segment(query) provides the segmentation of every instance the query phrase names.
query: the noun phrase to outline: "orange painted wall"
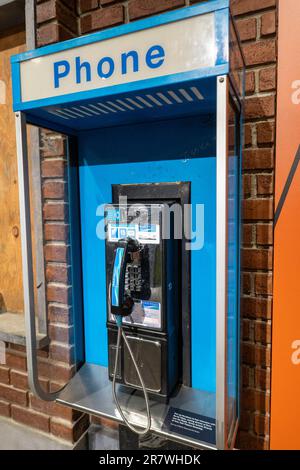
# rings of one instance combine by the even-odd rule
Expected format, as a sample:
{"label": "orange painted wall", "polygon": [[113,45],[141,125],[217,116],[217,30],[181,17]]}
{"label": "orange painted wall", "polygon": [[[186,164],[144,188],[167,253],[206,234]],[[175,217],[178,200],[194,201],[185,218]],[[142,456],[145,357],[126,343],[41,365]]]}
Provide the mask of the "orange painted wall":
{"label": "orange painted wall", "polygon": [[[271,411],[271,449],[300,449],[300,433],[299,429],[300,419],[300,163],[299,163],[275,228],[274,251],[274,293],[273,316],[272,366]],[[275,209],[277,207],[300,143],[300,0],[279,0],[278,86],[277,107],[276,187]]]}

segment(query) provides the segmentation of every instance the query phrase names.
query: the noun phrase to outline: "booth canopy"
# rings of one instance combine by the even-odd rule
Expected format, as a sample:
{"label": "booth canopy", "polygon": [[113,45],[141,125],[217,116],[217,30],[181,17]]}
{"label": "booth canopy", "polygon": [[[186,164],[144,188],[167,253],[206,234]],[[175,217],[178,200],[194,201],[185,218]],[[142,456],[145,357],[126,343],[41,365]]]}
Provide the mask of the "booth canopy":
{"label": "booth canopy", "polygon": [[160,15],[144,20],[99,32],[17,55],[12,57],[12,70],[14,111],[25,111],[27,122],[71,134],[83,130],[156,119],[163,119],[190,114],[215,112],[216,102],[216,76],[230,74],[232,83],[238,95],[242,94],[242,79],[243,61],[234,26],[230,15],[229,0],[216,0]]}

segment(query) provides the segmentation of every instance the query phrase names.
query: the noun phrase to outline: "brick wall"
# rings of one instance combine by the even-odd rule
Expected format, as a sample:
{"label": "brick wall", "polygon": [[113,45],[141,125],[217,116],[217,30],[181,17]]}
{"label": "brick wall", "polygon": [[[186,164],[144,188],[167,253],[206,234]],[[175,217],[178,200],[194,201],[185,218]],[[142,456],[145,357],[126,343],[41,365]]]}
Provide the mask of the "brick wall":
{"label": "brick wall", "polygon": [[[244,190],[243,207],[243,224],[244,228],[242,266],[243,285],[242,302],[242,378],[241,421],[237,447],[257,449],[269,447],[270,368],[273,247],[273,199],[276,80],[276,0],[233,0],[232,5],[243,45],[247,66],[245,117],[245,143],[243,175]],[[68,194],[65,174],[66,158],[64,139],[54,134],[41,132],[41,157],[44,205],[46,275],[47,281],[48,313],[50,321],[51,346],[41,359],[45,386],[52,388],[56,386],[49,377],[55,375],[65,381],[73,372],[72,347],[68,346],[72,333],[72,311],[70,303],[69,229],[68,222]],[[125,1],[109,0],[37,0],[37,30],[38,46],[48,44],[177,8],[201,2],[196,0],[129,0]],[[9,358],[7,367],[0,367],[0,413],[68,440],[76,441],[88,424],[88,417],[54,404],[43,404],[28,392],[26,377],[26,363],[23,350],[8,344]]]}
{"label": "brick wall", "polygon": [[242,261],[243,290],[242,295],[242,379],[243,385],[241,397],[241,421],[237,447],[264,449],[269,447],[271,344],[272,285],[273,255],[273,219],[274,169],[275,119],[276,99],[276,61],[277,57],[276,28],[277,17],[276,0],[233,0],[233,6],[242,43],[247,67],[245,113],[245,142],[243,170],[243,187],[244,191],[243,210],[244,231]]}

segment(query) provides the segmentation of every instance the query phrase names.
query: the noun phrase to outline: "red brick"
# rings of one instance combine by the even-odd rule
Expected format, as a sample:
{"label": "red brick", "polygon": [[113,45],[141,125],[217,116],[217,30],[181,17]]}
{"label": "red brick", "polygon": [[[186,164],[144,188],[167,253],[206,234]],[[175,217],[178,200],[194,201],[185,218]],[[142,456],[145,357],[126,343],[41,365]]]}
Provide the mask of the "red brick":
{"label": "red brick", "polygon": [[63,343],[70,343],[73,339],[73,328],[64,325],[60,326],[56,324],[50,324],[49,327],[49,335],[52,341],[62,342]]}
{"label": "red brick", "polygon": [[271,299],[264,298],[242,297],[241,310],[242,316],[245,317],[251,318],[271,319],[272,308],[272,304]]}
{"label": "red brick", "polygon": [[253,227],[255,227],[251,224],[243,224],[242,228],[243,238],[243,244],[247,246],[250,245],[252,245],[254,241],[254,236]]}
{"label": "red brick", "polygon": [[65,406],[59,404],[54,402],[48,402],[41,400],[35,396],[31,394],[30,397],[30,405],[32,409],[41,413],[51,416],[55,416],[68,421],[78,420],[77,419],[82,416],[82,413]]}
{"label": "red brick", "polygon": [[266,170],[273,169],[274,165],[274,150],[269,148],[261,148],[257,149],[244,149],[243,168],[245,170]]}
{"label": "red brick", "polygon": [[252,179],[252,175],[248,174],[244,174],[246,175],[243,175],[243,191],[244,197],[250,196],[251,194]]}
{"label": "red brick", "polygon": [[62,202],[48,202],[44,204],[43,211],[43,215],[45,220],[58,221],[67,221],[68,217],[68,205]]}
{"label": "red brick", "polygon": [[69,233],[69,225],[60,223],[46,223],[44,226],[44,237],[46,241],[68,241]]}
{"label": "red brick", "polygon": [[269,389],[271,384],[271,378],[270,369],[262,368],[256,368],[255,371],[255,383],[254,381],[255,387],[263,389]]}
{"label": "red brick", "polygon": [[274,34],[276,31],[276,15],[275,11],[265,12],[261,17],[261,36],[266,36]]}
{"label": "red brick", "polygon": [[[85,13],[87,12],[98,8],[98,0],[79,0],[79,12],[81,13]],[[102,1],[101,3],[103,3]]]}
{"label": "red brick", "polygon": [[14,369],[25,371],[27,370],[27,368],[26,357],[22,355],[16,354],[11,352],[7,352],[6,355],[6,364],[9,368]]}
{"label": "red brick", "polygon": [[50,159],[44,159],[42,162],[42,177],[47,178],[52,178],[50,177],[58,178],[63,177],[65,176],[66,168],[66,161],[61,158],[57,159],[56,158],[52,158]]}
{"label": "red brick", "polygon": [[45,247],[45,257],[46,261],[50,261],[57,262],[67,263],[69,259],[69,247],[66,245],[60,244],[62,245],[56,244],[47,244]]}
{"label": "red brick", "polygon": [[273,149],[267,148],[261,148],[257,149],[245,149],[243,155],[243,170],[262,170],[273,169],[274,165],[274,153]]}
{"label": "red brick", "polygon": [[269,67],[263,69],[259,71],[259,91],[262,92],[271,91],[276,89],[276,68],[274,67]]}
{"label": "red brick", "polygon": [[239,15],[247,13],[255,12],[261,10],[271,7],[275,7],[276,5],[276,0],[232,0],[231,5],[232,10],[234,15]]}
{"label": "red brick", "polygon": [[54,181],[48,180],[43,183],[43,197],[46,199],[64,199],[65,195],[66,195],[66,185],[64,181]]}
{"label": "red brick", "polygon": [[250,380],[251,370],[252,370],[250,367],[243,364],[241,368],[241,378],[242,384],[244,388],[250,386],[251,378]]}
{"label": "red brick", "polygon": [[50,356],[53,360],[70,364],[74,363],[74,347],[72,346],[66,345],[59,343],[54,342],[52,341],[50,345]]}
{"label": "red brick", "polygon": [[40,349],[37,351],[37,356],[40,358],[48,358],[49,356],[49,346],[44,347],[46,348]]}
{"label": "red brick", "polygon": [[242,335],[243,341],[250,341],[251,339],[252,334],[251,333],[251,321],[249,320],[245,320],[245,318],[242,322]]}
{"label": "red brick", "polygon": [[270,430],[270,419],[268,415],[256,414],[254,416],[254,432],[259,435],[261,436],[268,435]]}
{"label": "red brick", "polygon": [[9,368],[2,366],[0,366],[0,383],[5,384],[9,384]]}
{"label": "red brick", "polygon": [[255,73],[251,71],[250,72],[246,72],[245,89],[246,94],[249,95],[254,93],[255,91]]}
{"label": "red brick", "polygon": [[245,57],[246,65],[251,66],[274,62],[276,61],[276,45],[275,41],[271,40],[258,41],[260,42],[248,43],[244,44],[243,50]]}
{"label": "red brick", "polygon": [[78,24],[76,14],[71,11],[62,4],[64,3],[57,2],[57,0],[53,0],[51,1],[56,1],[56,8],[57,11],[56,16],[60,22],[70,30],[77,36],[79,31],[78,30]]}
{"label": "red brick", "polygon": [[241,411],[240,419],[239,424],[239,430],[249,431],[252,425],[252,414],[249,412],[245,412]]}
{"label": "red brick", "polygon": [[17,389],[14,388],[9,386],[0,384],[0,399],[2,399],[6,401],[18,404],[25,407],[27,406],[27,394],[25,391]]}
{"label": "red brick", "polygon": [[48,284],[47,289],[47,298],[48,302],[55,302],[64,304],[68,304],[71,300],[71,288],[69,285],[68,287],[63,285],[51,283],[52,284]]}
{"label": "red brick", "polygon": [[159,0],[161,1],[154,0],[131,0],[129,3],[129,16],[130,20],[152,15],[168,10],[175,8],[181,7],[185,5],[185,0]]}
{"label": "red brick", "polygon": [[27,409],[23,409],[17,406],[12,405],[11,414],[12,412],[12,418],[16,421],[23,424],[40,430],[40,431],[49,432],[49,417],[31,410]]}
{"label": "red brick", "polygon": [[62,363],[60,364],[54,364],[53,362],[45,361],[40,360],[38,364],[38,368],[40,376],[58,382],[66,384],[70,379],[73,375],[74,371],[74,367],[71,367]]}
{"label": "red brick", "polygon": [[50,428],[51,433],[55,436],[62,439],[73,442],[76,442],[83,432],[88,428],[89,424],[89,419],[87,415],[83,415],[73,426],[68,423],[58,419],[54,418],[51,419]]}
{"label": "red brick", "polygon": [[122,5],[116,5],[103,9],[97,10],[91,13],[81,17],[81,31],[83,34],[88,32],[113,26],[123,23],[124,19],[124,13]]}
{"label": "red brick", "polygon": [[48,310],[49,318],[50,322],[55,322],[62,323],[67,325],[73,323],[73,320],[72,311],[71,307],[67,307],[58,305],[53,305],[49,304]]}
{"label": "red brick", "polygon": [[61,23],[71,30],[73,33],[77,34],[77,19],[74,12],[64,6],[63,3],[59,2],[56,0],[49,0],[38,5],[36,10],[37,20],[37,24],[47,22],[51,20],[57,19]]}
{"label": "red brick", "polygon": [[10,417],[11,410],[10,409],[10,403],[0,400],[0,416],[6,417],[6,418]]}
{"label": "red brick", "polygon": [[243,389],[241,395],[241,399],[242,409],[252,411],[269,412],[270,406],[270,395],[264,391],[261,391],[248,388],[250,389]]}
{"label": "red brick", "polygon": [[261,295],[270,295],[272,294],[273,286],[273,279],[271,274],[265,273],[257,273],[255,276],[255,293]]}
{"label": "red brick", "polygon": [[265,121],[267,122],[262,122],[257,124],[256,126],[257,130],[257,141],[258,145],[273,144],[275,139],[275,125],[274,121]]}
{"label": "red brick", "polygon": [[271,359],[270,348],[264,346],[248,343],[243,343],[242,350],[242,357],[243,363],[252,366],[260,365],[261,366],[270,366]]}
{"label": "red brick", "polygon": [[20,389],[24,390],[28,390],[29,386],[28,385],[28,381],[27,374],[20,372],[12,370],[10,375],[11,383],[14,387]]}
{"label": "red brick", "polygon": [[63,25],[59,24],[58,27],[58,37],[60,42],[64,41],[77,37],[78,34],[76,33],[70,32],[70,30],[65,28]]}
{"label": "red brick", "polygon": [[269,323],[259,321],[254,323],[254,337],[255,341],[260,343],[267,344],[271,344],[272,331],[271,326]]}
{"label": "red brick", "polygon": [[77,11],[77,0],[61,0],[63,4],[64,4],[71,10],[75,12]]}
{"label": "red brick", "polygon": [[268,96],[258,97],[247,97],[245,100],[245,119],[261,119],[265,117],[268,118],[275,116],[275,98],[272,94]]}
{"label": "red brick", "polygon": [[66,155],[66,141],[62,136],[52,135],[49,136],[43,131],[41,135],[42,137],[42,145],[41,149],[43,157],[46,158],[62,156]]}
{"label": "red brick", "polygon": [[272,269],[273,263],[273,253],[271,249],[246,249],[246,248],[242,250],[242,267],[245,269]]}
{"label": "red brick", "polygon": [[273,175],[271,174],[266,174],[262,175],[257,175],[257,195],[260,196],[272,195],[273,193]]}
{"label": "red brick", "polygon": [[67,284],[69,280],[70,268],[68,268],[68,266],[60,264],[56,264],[48,263],[46,267],[46,278],[48,282],[55,282]]}
{"label": "red brick", "polygon": [[64,41],[72,38],[76,36],[56,21],[52,22],[43,24],[38,28],[37,33],[37,41],[38,47],[54,43],[60,41]]}
{"label": "red brick", "polygon": [[257,21],[255,17],[250,17],[252,18],[247,18],[241,19],[237,21],[237,24],[240,40],[243,41],[251,40],[256,39],[257,33]]}
{"label": "red brick", "polygon": [[252,125],[250,124],[246,124],[244,127],[244,145],[245,147],[249,146],[248,147],[252,145]]}
{"label": "red brick", "polygon": [[248,294],[250,294],[252,291],[252,277],[251,273],[243,273],[242,278],[242,283],[243,293]]}
{"label": "red brick", "polygon": [[39,47],[43,46],[46,44],[51,44],[58,41],[59,39],[59,29],[58,24],[55,20],[50,23],[46,24],[39,27],[37,31],[37,43]]}
{"label": "red brick", "polygon": [[40,23],[45,22],[52,19],[56,19],[56,1],[54,0],[51,0],[44,2],[37,5],[36,10],[36,19],[37,23]]}
{"label": "red brick", "polygon": [[246,220],[271,220],[273,217],[273,203],[272,199],[248,199],[243,201],[243,218]]}
{"label": "red brick", "polygon": [[269,448],[269,439],[254,435],[250,432],[241,430],[238,434],[237,438],[236,445],[235,447],[239,449],[252,450],[268,450]]}
{"label": "red brick", "polygon": [[273,225],[271,224],[258,224],[257,227],[257,241],[256,241],[258,245],[272,245],[273,243]]}

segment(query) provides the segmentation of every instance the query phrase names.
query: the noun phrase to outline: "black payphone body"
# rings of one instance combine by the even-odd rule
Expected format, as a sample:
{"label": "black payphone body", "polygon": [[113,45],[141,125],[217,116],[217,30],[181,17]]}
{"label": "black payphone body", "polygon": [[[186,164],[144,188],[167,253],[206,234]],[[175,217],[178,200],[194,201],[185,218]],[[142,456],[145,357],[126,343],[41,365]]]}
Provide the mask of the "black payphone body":
{"label": "black payphone body", "polygon": [[[178,241],[174,239],[173,230],[168,221],[166,204],[145,204],[136,202],[132,205],[109,205],[105,206],[107,291],[107,316],[109,359],[109,378],[113,378],[115,365],[117,336],[116,313],[122,302],[124,307],[123,320],[123,328],[148,393],[167,399],[178,381],[178,333],[179,313],[178,290],[178,262],[177,249]],[[141,389],[140,380],[126,344],[122,340],[116,367],[116,381],[128,387]],[[126,307],[130,313],[126,316]]]}

